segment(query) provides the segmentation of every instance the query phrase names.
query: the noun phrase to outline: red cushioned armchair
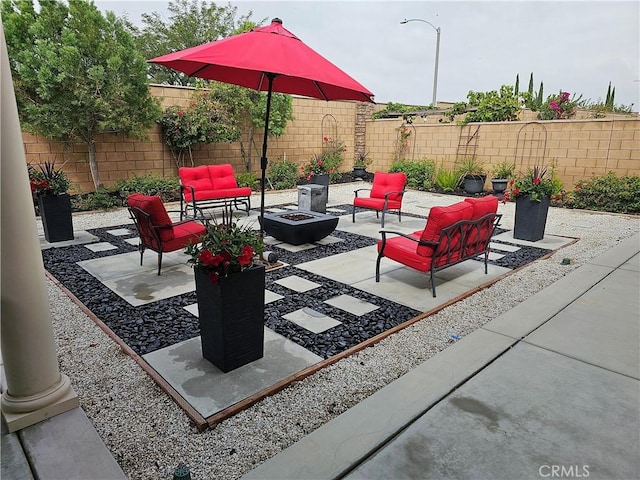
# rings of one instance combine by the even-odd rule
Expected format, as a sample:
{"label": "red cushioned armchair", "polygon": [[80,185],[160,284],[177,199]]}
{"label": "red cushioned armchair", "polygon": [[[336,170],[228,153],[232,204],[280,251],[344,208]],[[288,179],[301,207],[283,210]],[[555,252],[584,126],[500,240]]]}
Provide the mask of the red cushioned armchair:
{"label": "red cushioned armchair", "polygon": [[437,297],[433,273],[466,260],[484,256],[484,271],[488,273],[487,265],[490,249],[489,242],[501,218],[502,214],[497,214],[498,200],[494,195],[481,198],[468,198],[463,201],[445,207],[437,206],[431,208],[424,230],[414,232],[410,234],[381,230],[382,239],[378,243],[378,257],[376,263],[376,282],[380,282],[380,261],[385,257],[424,273],[429,273],[433,297]]}
{"label": "red cushioned armchair", "polygon": [[[405,173],[401,172],[391,173],[386,173],[375,172],[371,189],[358,189],[354,191],[355,195],[353,206],[352,221],[355,222],[356,207],[366,209],[375,210],[377,218],[382,211],[381,226],[384,229],[384,220],[386,211],[397,211],[399,220],[401,222],[401,212],[402,200],[405,190],[407,178]],[[369,197],[358,196],[360,191],[370,191]]]}
{"label": "red cushioned armchair", "polygon": [[191,243],[198,243],[206,231],[206,226],[197,221],[190,221],[172,222],[159,196],[149,196],[137,193],[129,196],[127,200],[129,213],[138,231],[140,242],[138,247],[140,252],[140,265],[143,265],[143,255],[146,248],[158,253],[158,275],[161,275],[162,253],[175,251],[184,248]]}

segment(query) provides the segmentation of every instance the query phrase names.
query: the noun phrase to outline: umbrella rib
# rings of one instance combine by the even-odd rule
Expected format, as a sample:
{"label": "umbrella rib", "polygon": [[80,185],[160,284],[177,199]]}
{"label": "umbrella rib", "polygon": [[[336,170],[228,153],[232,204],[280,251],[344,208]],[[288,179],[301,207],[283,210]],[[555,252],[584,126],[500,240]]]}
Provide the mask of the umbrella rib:
{"label": "umbrella rib", "polygon": [[318,82],[314,80],[313,83],[322,96],[325,101],[329,101],[329,99]]}
{"label": "umbrella rib", "polygon": [[212,65],[204,65],[193,72],[189,74],[186,74],[190,77],[194,77],[201,72],[207,68],[211,66]]}

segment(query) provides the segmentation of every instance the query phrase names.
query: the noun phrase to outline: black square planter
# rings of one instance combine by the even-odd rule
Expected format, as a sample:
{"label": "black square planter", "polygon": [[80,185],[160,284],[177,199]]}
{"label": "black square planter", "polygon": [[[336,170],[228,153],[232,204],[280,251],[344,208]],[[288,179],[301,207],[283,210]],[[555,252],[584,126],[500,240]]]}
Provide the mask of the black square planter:
{"label": "black square planter", "polygon": [[208,360],[225,373],[259,359],[264,356],[264,310],[265,288],[265,267],[260,265],[220,278],[217,284],[212,283],[207,273],[201,270],[195,270],[196,290],[199,314],[199,322],[203,357]]}
{"label": "black square planter", "polygon": [[37,197],[40,215],[43,225],[46,240],[51,243],[75,239],[74,235],[72,219],[72,213],[70,196],[67,193],[62,195],[40,195]]}
{"label": "black square planter", "polygon": [[541,202],[532,201],[528,195],[516,198],[515,222],[513,238],[530,241],[537,241],[543,239],[545,230],[547,215],[550,203],[550,197],[546,196],[542,197]]}

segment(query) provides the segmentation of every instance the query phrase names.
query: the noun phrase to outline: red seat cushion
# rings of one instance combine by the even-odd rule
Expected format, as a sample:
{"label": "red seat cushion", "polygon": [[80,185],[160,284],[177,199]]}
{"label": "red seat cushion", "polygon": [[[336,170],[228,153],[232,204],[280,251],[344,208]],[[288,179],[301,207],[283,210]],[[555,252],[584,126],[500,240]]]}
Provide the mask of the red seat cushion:
{"label": "red seat cushion", "polygon": [[166,242],[163,241],[162,246],[162,250],[166,252],[174,251],[185,247],[190,243],[198,243],[201,241],[201,237],[206,233],[206,226],[196,221],[189,222],[175,225],[173,229],[174,234],[174,238]]}
{"label": "red seat cushion", "polygon": [[[127,204],[132,207],[136,207],[149,215],[152,226],[170,226],[173,224],[159,196],[149,196],[137,193],[134,193],[129,196],[127,200]],[[160,238],[163,242],[172,240],[174,237],[174,233],[173,228],[158,228]]]}
{"label": "red seat cushion", "polygon": [[[371,209],[379,211],[383,210],[384,204],[384,199],[363,197],[355,197],[353,202],[354,206],[358,207]],[[392,201],[390,200],[387,204],[387,210],[396,210],[401,208],[401,201]]]}
{"label": "red seat cushion", "polygon": [[[462,220],[470,220],[473,213],[473,208],[471,204],[467,202],[460,202],[446,207],[435,206],[431,208],[425,228],[422,233],[421,240],[434,242],[438,241],[442,229]],[[417,254],[430,257],[433,253],[433,247],[421,245],[417,247]],[[456,240],[452,238],[452,242]]]}
{"label": "red seat cushion", "polygon": [[[428,271],[431,266],[431,257],[417,254],[416,247],[417,243],[401,236],[388,238],[385,245],[384,256],[422,272]],[[410,235],[419,239],[422,232],[418,231]],[[377,244],[378,252],[381,250],[382,242],[380,239]]]}
{"label": "red seat cushion", "polygon": [[[406,183],[406,174],[402,172],[387,173],[375,172],[370,197],[373,198],[379,198],[384,199],[387,192],[401,192],[404,190]],[[397,202],[401,202],[402,196],[401,194],[389,195],[389,199]]]}

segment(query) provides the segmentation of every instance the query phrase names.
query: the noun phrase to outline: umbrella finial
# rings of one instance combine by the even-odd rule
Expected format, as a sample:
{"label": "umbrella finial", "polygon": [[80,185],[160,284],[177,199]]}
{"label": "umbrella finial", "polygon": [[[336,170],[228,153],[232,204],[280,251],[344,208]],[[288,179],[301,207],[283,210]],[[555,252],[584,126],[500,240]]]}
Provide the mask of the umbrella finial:
{"label": "umbrella finial", "polygon": [[276,17],[272,19],[272,23],[277,23],[281,24],[283,23],[281,19],[277,17]]}

